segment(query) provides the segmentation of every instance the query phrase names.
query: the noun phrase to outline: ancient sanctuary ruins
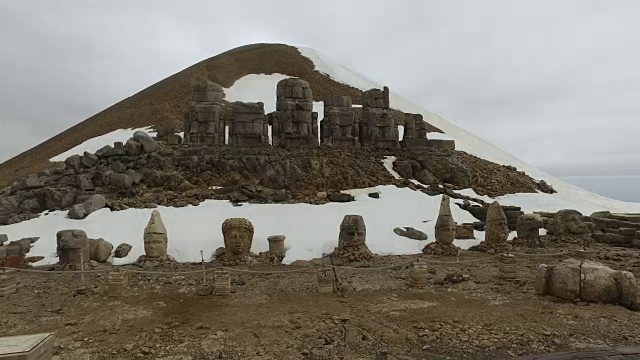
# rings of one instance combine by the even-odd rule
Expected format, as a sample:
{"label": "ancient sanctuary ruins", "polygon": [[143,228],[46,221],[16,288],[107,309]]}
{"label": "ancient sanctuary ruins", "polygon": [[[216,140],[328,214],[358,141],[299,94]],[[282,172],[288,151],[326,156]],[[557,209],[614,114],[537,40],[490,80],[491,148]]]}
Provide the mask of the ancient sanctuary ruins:
{"label": "ancient sanctuary ruins", "polygon": [[[225,105],[223,87],[208,80],[195,83],[192,88],[192,101],[184,115],[184,144],[250,146],[269,145],[286,148],[295,147],[315,147],[319,146],[353,148],[366,147],[386,149],[433,147],[449,149],[456,149],[453,140],[427,140],[428,125],[420,114],[404,113],[404,118],[396,120],[391,111],[388,88],[367,90],[363,92],[361,113],[357,116],[351,97],[343,95],[332,95],[324,97],[324,118],[318,121],[318,113],[313,111],[314,99],[312,89],[307,81],[296,78],[288,78],[278,82],[276,90],[276,111],[265,115],[264,104],[260,102],[235,102]],[[398,123],[404,124],[405,130],[402,141],[399,137]],[[162,129],[162,136],[175,136],[170,130]],[[171,140],[172,144],[180,144],[181,140]],[[271,140],[268,136],[271,128]],[[228,138],[224,135],[228,132]]]}

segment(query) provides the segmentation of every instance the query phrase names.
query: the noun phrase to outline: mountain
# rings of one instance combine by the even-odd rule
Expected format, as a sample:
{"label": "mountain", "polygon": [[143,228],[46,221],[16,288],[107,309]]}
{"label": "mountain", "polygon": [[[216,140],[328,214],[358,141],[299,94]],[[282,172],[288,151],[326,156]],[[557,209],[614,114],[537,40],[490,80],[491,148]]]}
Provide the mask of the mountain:
{"label": "mountain", "polygon": [[[247,204],[238,207],[227,201],[198,199],[193,203],[183,201],[180,207],[164,198],[158,204],[169,233],[169,249],[180,261],[194,261],[199,259],[201,248],[210,255],[220,243],[219,225],[228,217],[247,217],[255,224],[257,239],[265,239],[270,235],[283,233],[292,241],[287,261],[317,257],[335,245],[338,224],[345,214],[362,214],[367,224],[367,240],[373,252],[383,254],[417,253],[424,246],[424,242],[395,237],[393,228],[407,226],[422,230],[433,240],[433,224],[429,222],[437,217],[440,196],[427,196],[420,192],[395,187],[400,177],[395,171],[395,157],[386,156],[383,168],[379,163],[372,165],[370,153],[362,152],[362,160],[336,151],[335,158],[322,160],[339,164],[328,177],[334,180],[343,176],[348,182],[333,186],[355,195],[356,201],[344,204],[330,203],[321,205],[297,204]],[[181,129],[183,113],[189,102],[192,82],[207,79],[222,85],[229,101],[262,101],[268,113],[274,109],[276,83],[287,77],[298,77],[308,81],[313,91],[315,101],[320,102],[328,95],[349,95],[357,105],[362,91],[382,86],[333,62],[315,50],[279,44],[256,44],[237,48],[205,60],[169,77],[83,121],[58,135],[0,165],[0,182],[6,185],[53,166],[50,160],[61,161],[70,155],[92,152],[115,141],[127,141],[135,128],[158,127],[171,125]],[[617,212],[640,212],[640,204],[607,199],[563,182],[524,163],[502,150],[430,112],[394,94],[391,86],[390,102],[392,108],[403,112],[420,113],[431,126],[428,137],[453,139],[456,143],[456,160],[474,168],[474,173],[485,178],[483,184],[495,185],[503,173],[523,184],[533,184],[532,179],[545,181],[558,192],[552,194],[539,192],[528,186],[528,192],[498,191],[477,186],[458,191],[462,195],[487,202],[497,199],[503,204],[521,207],[524,212],[576,209],[586,214],[602,210]],[[91,237],[100,237],[112,242],[134,237],[139,239],[152,209],[137,208],[112,212],[105,208],[82,220],[72,220],[66,217],[66,212],[55,211],[35,219],[0,227],[0,233],[6,233],[12,238],[41,236],[34,251],[55,262],[55,231],[67,228],[85,229]],[[237,150],[225,149],[215,155],[225,157],[223,167],[212,170],[231,169],[244,154],[264,160],[265,156],[258,150],[232,154]],[[183,167],[190,167],[186,172],[202,182],[198,160],[189,164],[189,156],[181,153],[179,159],[184,159]],[[468,212],[452,205],[452,213],[458,223],[476,221]],[[385,173],[362,179],[351,175],[366,173],[375,165]],[[207,171],[209,177],[222,181],[230,181],[222,171]],[[134,261],[143,249],[137,241],[129,258],[120,261]],[[314,187],[298,189],[303,196],[317,196]],[[38,209],[38,201],[27,197],[20,201],[27,203]],[[351,167],[342,174],[335,173],[335,169],[345,165]],[[380,192],[380,200],[367,196],[371,192]],[[276,157],[283,153],[278,150],[267,155]],[[322,111],[321,103],[316,103],[313,110]],[[482,232],[476,232],[476,238],[482,238]],[[0,212],[4,205],[0,197]]]}

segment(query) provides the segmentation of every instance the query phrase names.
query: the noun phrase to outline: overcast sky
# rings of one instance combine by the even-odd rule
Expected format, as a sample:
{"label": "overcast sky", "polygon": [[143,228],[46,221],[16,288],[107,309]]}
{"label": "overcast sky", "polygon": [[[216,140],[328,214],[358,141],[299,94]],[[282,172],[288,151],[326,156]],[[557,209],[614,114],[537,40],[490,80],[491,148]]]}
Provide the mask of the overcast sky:
{"label": "overcast sky", "polygon": [[539,0],[535,1],[443,0],[387,1],[368,0],[276,1],[211,1],[37,0],[22,1],[0,0],[0,162],[41,142],[122,99],[194,63],[240,45],[258,42],[278,42],[311,47],[402,95],[504,149],[528,163],[556,175],[640,174],[640,47],[640,1]]}

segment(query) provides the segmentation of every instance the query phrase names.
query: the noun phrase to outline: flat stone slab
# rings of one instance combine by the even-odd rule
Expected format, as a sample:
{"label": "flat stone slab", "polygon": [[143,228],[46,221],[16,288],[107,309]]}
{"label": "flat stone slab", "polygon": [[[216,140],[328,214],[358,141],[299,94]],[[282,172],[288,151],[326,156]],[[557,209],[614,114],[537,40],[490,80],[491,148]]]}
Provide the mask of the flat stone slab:
{"label": "flat stone slab", "polygon": [[0,360],[16,360],[20,359],[31,360],[39,360],[50,359],[54,336],[52,333],[41,333],[43,334],[22,335],[18,336],[2,337],[0,339]]}
{"label": "flat stone slab", "polygon": [[546,354],[542,354],[523,357],[517,359],[524,360],[587,360],[585,359],[594,360],[640,360],[640,346],[635,346],[633,347],[610,348],[598,349],[594,349],[579,351],[572,351]]}

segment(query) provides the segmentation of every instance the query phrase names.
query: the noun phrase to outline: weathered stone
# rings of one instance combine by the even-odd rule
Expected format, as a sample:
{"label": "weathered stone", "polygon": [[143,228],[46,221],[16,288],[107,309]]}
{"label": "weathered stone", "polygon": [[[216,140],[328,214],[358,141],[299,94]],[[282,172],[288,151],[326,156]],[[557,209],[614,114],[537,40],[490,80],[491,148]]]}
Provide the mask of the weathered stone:
{"label": "weathered stone", "polygon": [[369,260],[373,258],[373,255],[368,248],[366,244],[366,226],[363,217],[359,215],[345,215],[341,223],[340,228],[339,242],[338,247],[334,250],[333,255],[339,258],[345,259],[349,261],[358,261]]}
{"label": "weathered stone", "polygon": [[67,216],[71,219],[79,220],[84,218],[89,215],[88,214],[85,209],[83,205],[84,204],[74,204],[68,212]]}
{"label": "weathered stone", "polygon": [[287,78],[278,82],[277,87],[277,92],[276,111],[268,115],[268,122],[272,127],[272,145],[278,147],[309,147],[318,146],[318,134],[317,113],[313,112],[313,95],[309,84],[304,80],[296,78]]}
{"label": "weathered stone", "polygon": [[459,249],[453,243],[456,236],[456,225],[451,212],[450,205],[450,197],[447,195],[443,195],[441,200],[439,212],[435,227],[435,243],[429,244],[421,251],[426,254],[431,254],[453,256],[457,255]]}
{"label": "weathered stone", "polygon": [[114,174],[110,174],[109,179],[110,184],[116,188],[121,189],[128,189],[132,187],[133,185],[133,178],[130,176],[126,174],[122,173],[112,173]]}
{"label": "weathered stone", "polygon": [[254,103],[234,102],[231,107],[232,109],[232,120],[229,124],[229,139],[228,141],[230,145],[246,146],[269,145],[268,126],[264,110],[264,104],[261,102]]}
{"label": "weathered stone", "polygon": [[579,212],[575,210],[561,210],[557,212],[554,218],[554,234],[559,236],[564,235],[583,235],[591,233],[589,229],[585,224],[583,215]]}
{"label": "weathered stone", "polygon": [[154,140],[149,136],[149,134],[143,131],[136,131],[133,135],[133,139],[140,143],[144,152],[147,153],[152,153],[160,149],[160,145]]}
{"label": "weathered stone", "polygon": [[106,145],[99,150],[94,154],[100,158],[104,158],[110,156],[113,150],[113,147],[110,145]]}
{"label": "weathered stone", "polygon": [[587,260],[568,259],[554,266],[541,265],[536,276],[536,294],[542,295],[549,294],[562,299],[571,300],[579,299],[589,302],[597,302],[619,304],[633,310],[638,310],[638,292],[636,280],[631,272],[614,270],[602,264]]}
{"label": "weathered stone", "polygon": [[127,171],[127,167],[123,164],[120,162],[115,161],[110,164],[111,169],[116,173],[117,173],[121,174],[126,172]]}
{"label": "weathered stone", "polygon": [[91,191],[95,189],[94,185],[91,181],[87,176],[78,176],[77,181],[78,179],[78,188],[79,188],[84,191]]}
{"label": "weathered stone", "polygon": [[474,229],[473,224],[458,224],[457,226],[456,224],[455,237],[457,239],[475,239]]}
{"label": "weathered stone", "polygon": [[342,193],[338,192],[340,193],[331,193],[327,195],[327,199],[332,202],[350,202],[355,200],[355,198],[350,194],[346,193]]}
{"label": "weathered stone", "polygon": [[505,249],[507,240],[509,235],[509,231],[507,223],[507,219],[503,210],[499,203],[496,201],[489,206],[487,213],[487,217],[485,235],[485,241],[490,248],[500,252]]}
{"label": "weathered stone", "polygon": [[142,147],[141,143],[132,138],[130,138],[126,143],[124,146],[127,155],[136,156],[141,154],[142,152]]}
{"label": "weathered stone", "polygon": [[389,89],[385,86],[382,90],[378,89],[371,89],[363,92],[361,129],[360,136],[362,146],[369,147],[395,149],[400,148],[398,128],[395,120],[389,110]]}
{"label": "weathered stone", "polygon": [[72,170],[77,173],[78,173],[81,165],[81,156],[79,155],[72,155],[65,160],[65,164],[67,168]]}
{"label": "weathered stone", "polygon": [[168,134],[167,139],[167,143],[170,145],[178,145],[182,144],[183,140],[181,136],[178,134],[171,133],[173,134]]}
{"label": "weathered stone", "polygon": [[81,162],[84,167],[90,168],[95,167],[99,160],[98,156],[95,155],[85,151],[82,157]]}
{"label": "weathered stone", "polygon": [[401,146],[405,148],[424,148],[429,147],[429,141],[427,138],[427,123],[423,120],[423,115],[419,114],[405,113],[404,130],[403,139],[401,142]]}
{"label": "weathered stone", "polygon": [[436,184],[439,182],[438,181],[433,174],[426,169],[421,170],[421,171],[414,175],[415,179],[421,183],[425,185],[431,185]]}
{"label": "weathered stone", "polygon": [[106,263],[110,256],[113,249],[113,245],[103,239],[88,239],[88,243],[90,248],[90,259],[99,263]]}
{"label": "weathered stone", "polygon": [[355,114],[352,108],[351,98],[348,96],[338,96],[334,95],[325,97],[324,106],[324,117],[320,123],[320,130],[321,143],[326,146],[339,147],[360,147],[359,133],[360,129],[359,119],[355,117]]}
{"label": "weathered stone", "polygon": [[539,230],[543,225],[543,221],[541,216],[537,214],[526,214],[518,217],[517,228],[517,235],[519,239],[523,239],[528,246],[532,247],[536,247],[540,245],[540,239]]}
{"label": "weathered stone", "polygon": [[225,262],[232,264],[243,264],[248,261],[253,240],[254,230],[253,224],[247,219],[243,218],[229,218],[224,221],[222,225],[222,230],[225,248]]}
{"label": "weathered stone", "polygon": [[160,214],[157,210],[154,210],[151,215],[150,219],[144,231],[144,244],[145,256],[148,258],[163,258],[167,257],[168,234]]}
{"label": "weathered stone", "polygon": [[406,227],[402,228],[396,228],[393,230],[396,235],[419,241],[426,240],[428,239],[428,235],[423,232],[412,227]]}
{"label": "weathered stone", "polygon": [[114,257],[119,258],[123,258],[127,256],[131,250],[132,246],[126,243],[121,243],[123,244],[118,245],[114,253]]}
{"label": "weathered stone", "polygon": [[88,263],[90,259],[90,250],[87,235],[83,230],[77,230],[64,230],[60,231],[56,234],[57,242],[57,251],[59,258],[59,264],[73,268],[78,268],[82,262]]}
{"label": "weathered stone", "polygon": [[76,204],[69,210],[68,215],[69,218],[78,220],[86,218],[90,214],[105,207],[106,205],[106,198],[102,195],[97,194],[93,195],[81,204]]}
{"label": "weathered stone", "polygon": [[6,248],[2,246],[0,246],[0,260],[4,260],[6,257]]}
{"label": "weathered stone", "polygon": [[194,84],[192,88],[192,101],[184,116],[184,143],[201,144],[221,145],[225,144],[225,125],[224,112],[222,107],[225,94],[221,86],[208,80],[204,80]]}
{"label": "weathered stone", "polygon": [[8,241],[8,237],[7,234],[0,234],[0,245],[1,245]]}

